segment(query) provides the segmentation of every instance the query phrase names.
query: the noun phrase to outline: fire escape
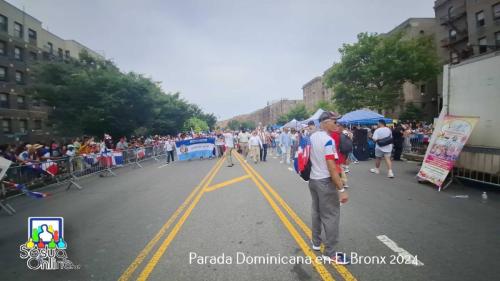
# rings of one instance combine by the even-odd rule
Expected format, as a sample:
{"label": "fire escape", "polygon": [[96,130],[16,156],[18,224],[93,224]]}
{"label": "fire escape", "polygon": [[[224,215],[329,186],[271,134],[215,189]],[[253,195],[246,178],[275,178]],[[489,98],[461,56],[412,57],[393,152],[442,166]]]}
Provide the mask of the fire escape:
{"label": "fire escape", "polygon": [[[468,42],[468,35],[466,13],[466,9],[465,4],[456,7],[450,7],[447,12],[447,16],[440,17],[440,24],[445,27],[448,31],[448,35],[446,39],[441,40],[441,47],[448,49],[450,55],[449,60],[452,64],[458,63],[463,60],[469,57],[473,54],[472,47],[460,43]],[[465,28],[459,28],[457,23],[460,21],[464,21]]]}

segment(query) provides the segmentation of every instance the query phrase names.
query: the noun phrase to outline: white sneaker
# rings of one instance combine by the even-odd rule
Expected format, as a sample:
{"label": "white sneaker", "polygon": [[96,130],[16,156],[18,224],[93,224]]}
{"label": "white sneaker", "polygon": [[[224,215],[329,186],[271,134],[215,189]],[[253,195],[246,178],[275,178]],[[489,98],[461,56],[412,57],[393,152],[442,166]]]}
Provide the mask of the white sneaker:
{"label": "white sneaker", "polygon": [[378,168],[373,168],[369,170],[371,171],[370,172],[377,174],[381,173],[380,172]]}
{"label": "white sneaker", "polygon": [[394,174],[392,170],[389,170],[388,173],[387,177],[388,176],[390,178],[394,178]]}
{"label": "white sneaker", "polygon": [[347,174],[350,173],[350,169],[348,168],[344,168],[344,172]]}
{"label": "white sneaker", "polygon": [[314,245],[314,244],[311,240],[312,249],[316,251],[320,251],[321,250],[321,246],[318,246]]}

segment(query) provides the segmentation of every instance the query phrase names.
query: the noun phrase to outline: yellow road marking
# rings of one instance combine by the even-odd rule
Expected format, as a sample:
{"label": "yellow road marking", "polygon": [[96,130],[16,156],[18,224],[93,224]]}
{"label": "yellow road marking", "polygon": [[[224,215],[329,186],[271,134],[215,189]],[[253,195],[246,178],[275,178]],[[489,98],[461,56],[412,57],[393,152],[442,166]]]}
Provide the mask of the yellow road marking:
{"label": "yellow road marking", "polygon": [[229,180],[210,186],[205,189],[205,192],[210,192],[226,186],[240,182],[249,178],[251,177],[248,175],[244,175],[246,176],[243,176]]}
{"label": "yellow road marking", "polygon": [[[257,177],[264,185],[278,202],[285,210],[295,222],[302,230],[311,241],[312,235],[312,231],[289,206],[278,194],[264,179],[252,166],[248,165],[249,168]],[[344,266],[336,263],[332,263],[332,265],[342,276],[346,281],[355,281],[357,280],[348,269]]]}
{"label": "yellow road marking", "polygon": [[145,247],[134,260],[124,272],[118,280],[123,281],[129,280],[130,278],[138,267],[144,260],[159,240],[170,226],[177,218],[189,203],[193,197],[201,188],[210,175],[215,171],[216,167],[222,163],[224,159],[220,159],[211,169],[207,174],[189,195],[173,214],[166,222],[161,228],[155,236],[148,243]]}
{"label": "yellow road marking", "polygon": [[248,168],[248,164],[243,163],[241,156],[236,154],[236,157],[242,166],[257,186],[260,191],[264,196],[287,229],[305,254],[311,259],[313,267],[314,267],[323,280],[334,280],[330,273],[321,262],[322,261],[318,262],[315,254],[309,247],[295,228],[274,201],[261,184],[251,172]]}
{"label": "yellow road marking", "polygon": [[205,191],[206,187],[210,184],[214,177],[218,172],[221,167],[223,162],[220,162],[218,166],[208,179],[203,185],[201,192],[199,192],[183,215],[162,243],[151,259],[140,274],[137,280],[143,281],[147,279],[167,249],[170,244],[173,240],[196,205],[197,205]]}

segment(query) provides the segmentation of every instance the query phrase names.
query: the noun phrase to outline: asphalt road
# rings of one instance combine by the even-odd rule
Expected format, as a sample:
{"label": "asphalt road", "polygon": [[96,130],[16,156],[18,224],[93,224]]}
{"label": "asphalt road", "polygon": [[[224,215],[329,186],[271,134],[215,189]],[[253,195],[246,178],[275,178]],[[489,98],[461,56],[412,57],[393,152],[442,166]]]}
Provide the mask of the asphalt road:
{"label": "asphalt road", "polygon": [[[310,250],[310,197],[307,184],[274,157],[264,163],[248,164],[235,159],[236,166],[230,168],[216,160],[177,162],[168,166],[152,161],[145,163],[143,169],[127,167],[118,169],[116,177],[93,177],[81,181],[82,190],[72,189],[66,191],[64,186],[50,187],[51,197],[39,200],[21,197],[9,201],[19,211],[14,217],[0,212],[0,280],[472,280],[498,280],[500,249],[500,191],[487,189],[489,198],[485,204],[480,199],[483,188],[455,185],[439,193],[431,185],[418,184],[414,177],[418,168],[416,163],[397,162],[394,168],[397,178],[391,179],[384,176],[368,173],[373,161],[352,165],[349,177],[350,202],[341,207],[341,234],[338,250],[353,256],[365,256],[356,264],[342,266],[319,263],[314,259],[320,253]],[[81,268],[77,270],[34,271],[27,268],[26,261],[20,258],[19,246],[27,240],[27,219],[32,216],[64,216],[68,258]],[[452,196],[468,194],[469,199],[457,199]]]}

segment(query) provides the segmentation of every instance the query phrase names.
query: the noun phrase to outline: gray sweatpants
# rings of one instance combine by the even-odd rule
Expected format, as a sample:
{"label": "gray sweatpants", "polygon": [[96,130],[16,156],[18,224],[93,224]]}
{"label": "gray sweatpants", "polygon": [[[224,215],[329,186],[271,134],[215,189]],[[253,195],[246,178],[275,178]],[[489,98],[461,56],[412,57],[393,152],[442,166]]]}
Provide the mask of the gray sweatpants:
{"label": "gray sweatpants", "polygon": [[312,242],[316,245],[320,245],[322,241],[321,237],[322,227],[324,228],[326,240],[324,242],[325,246],[325,250],[324,254],[331,257],[335,255],[335,249],[334,248],[338,241],[339,232],[340,210],[340,204],[337,190],[332,182],[331,178],[319,179],[321,180],[309,179],[309,187],[312,199]]}

